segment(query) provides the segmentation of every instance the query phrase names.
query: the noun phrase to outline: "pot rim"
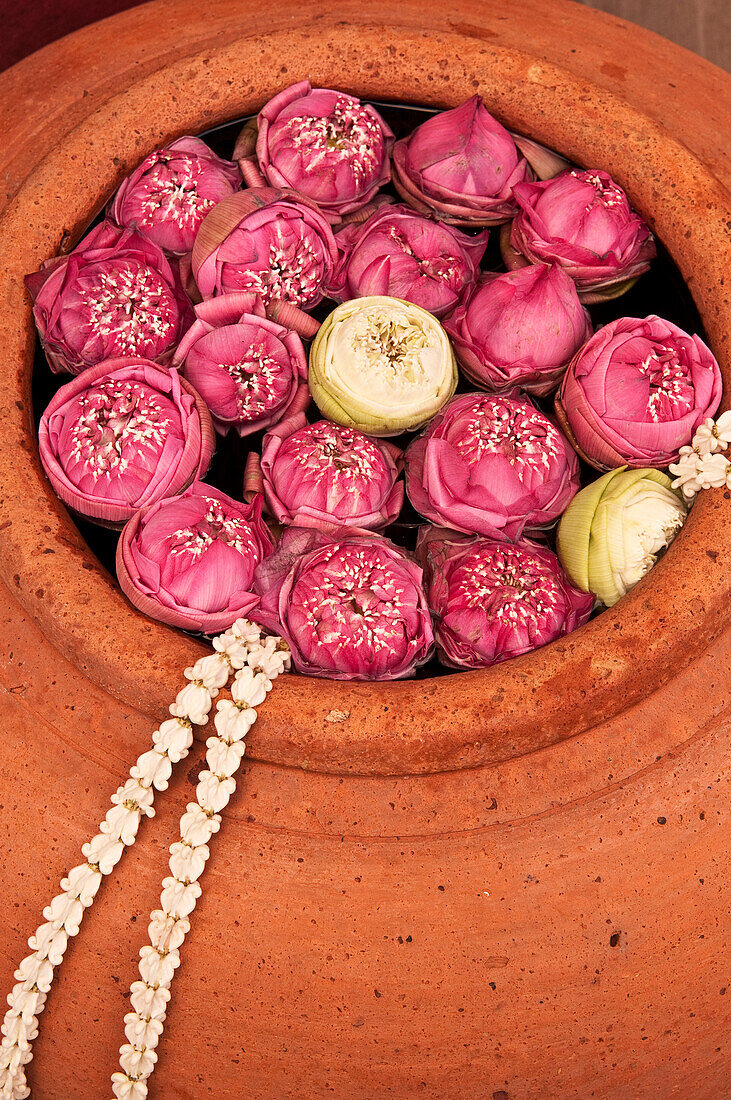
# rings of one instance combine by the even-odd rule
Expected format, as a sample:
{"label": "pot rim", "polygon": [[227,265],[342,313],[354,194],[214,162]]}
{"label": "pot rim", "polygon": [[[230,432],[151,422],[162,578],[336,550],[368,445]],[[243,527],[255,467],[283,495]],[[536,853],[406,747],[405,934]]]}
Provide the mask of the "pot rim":
{"label": "pot rim", "polygon": [[[8,370],[0,401],[0,468],[5,520],[0,526],[0,574],[29,615],[41,624],[47,637],[85,675],[125,702],[159,720],[181,685],[183,668],[208,650],[203,645],[141,615],[128,605],[115,582],[93,556],[41,471],[32,419],[31,372],[35,328],[21,278],[57,250],[61,234],[69,248],[122,179],[156,144],[254,112],[301,71],[315,84],[340,86],[364,98],[454,106],[477,89],[504,124],[552,146],[582,164],[608,168],[669,249],[688,284],[724,373],[726,409],[731,375],[727,341],[731,328],[731,309],[722,281],[731,264],[729,195],[704,164],[658,123],[611,93],[531,54],[492,45],[489,51],[469,34],[446,32],[441,36],[452,67],[433,70],[434,43],[416,30],[363,24],[359,29],[363,55],[356,59],[338,50],[339,24],[321,21],[312,35],[290,30],[240,36],[219,47],[168,60],[89,112],[38,162],[0,218],[0,242],[9,284],[0,327]],[[722,630],[731,585],[726,538],[731,492],[701,493],[681,534],[660,563],[617,605],[572,634],[530,654],[483,671],[393,683],[363,684],[288,677],[281,681],[251,735],[250,756],[270,763],[338,773],[417,774],[480,766],[528,753],[573,736],[633,705],[705,649]],[[232,81],[228,74],[245,55],[249,85]],[[391,53],[386,81],[366,60]],[[278,58],[287,55],[290,73],[281,74]],[[426,94],[417,74],[433,76]]]}

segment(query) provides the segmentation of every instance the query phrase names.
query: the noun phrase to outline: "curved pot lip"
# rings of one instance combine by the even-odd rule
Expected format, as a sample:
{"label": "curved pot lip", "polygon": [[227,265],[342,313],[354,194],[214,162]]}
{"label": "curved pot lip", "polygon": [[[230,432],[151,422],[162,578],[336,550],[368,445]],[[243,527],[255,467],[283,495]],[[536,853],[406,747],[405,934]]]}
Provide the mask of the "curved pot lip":
{"label": "curved pot lip", "polygon": [[[357,61],[342,47],[343,23],[320,21],[311,36],[298,31],[271,31],[253,41],[247,34],[202,54],[169,59],[149,75],[138,78],[87,117],[46,154],[19,189],[0,220],[0,240],[10,285],[0,326],[7,362],[17,364],[0,395],[0,470],[5,518],[0,528],[0,574],[30,615],[84,674],[133,707],[160,718],[181,685],[182,670],[206,650],[201,643],[145,618],[128,605],[114,581],[96,561],[41,472],[31,414],[30,373],[34,329],[21,278],[57,249],[60,235],[74,240],[126,172],[161,141],[251,113],[299,72],[369,98],[456,104],[477,87],[506,124],[558,148],[579,162],[609,168],[670,250],[692,290],[729,389],[728,335],[731,331],[731,308],[721,281],[731,259],[727,236],[729,198],[715,177],[682,144],[645,115],[598,87],[524,53],[492,45],[489,52],[469,34],[447,33],[440,40],[456,61],[451,72],[434,66],[434,45],[417,31],[361,24],[353,29],[362,48]],[[731,492],[702,493],[684,529],[662,562],[619,604],[567,637],[526,656],[480,672],[376,685],[286,677],[277,687],[251,738],[251,756],[269,762],[326,771],[371,774],[423,773],[477,766],[528,753],[573,735],[629,707],[707,646],[722,628],[731,585],[726,538]],[[363,60],[383,53],[384,38],[399,48],[391,57],[387,80],[375,75]],[[250,51],[247,88],[232,79],[245,47]],[[418,76],[424,72],[432,78],[426,98]],[[97,27],[100,43],[110,34],[109,21]],[[704,214],[690,224],[686,213],[693,206]],[[279,74],[282,56],[288,60],[288,75]],[[143,106],[155,101],[154,119]],[[569,117],[564,102],[577,104]]]}

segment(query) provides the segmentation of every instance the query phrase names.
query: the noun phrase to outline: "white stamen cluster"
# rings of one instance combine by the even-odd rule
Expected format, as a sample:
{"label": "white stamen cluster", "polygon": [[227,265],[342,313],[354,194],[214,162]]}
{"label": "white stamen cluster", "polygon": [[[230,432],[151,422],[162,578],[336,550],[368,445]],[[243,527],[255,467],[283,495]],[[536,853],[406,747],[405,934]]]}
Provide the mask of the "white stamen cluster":
{"label": "white stamen cluster", "polygon": [[[214,651],[183,672],[188,681],[169,708],[171,716],[152,734],[152,747],[136,760],[125,783],[111,797],[112,805],[95,836],[81,848],[85,861],[70,870],[60,883],[61,891],[43,911],[44,921],[27,942],[32,951],[19,965],[1,1031],[0,1050],[0,1100],[24,1100],[31,1095],[25,1071],[33,1056],[32,1044],[38,1033],[38,1018],[43,1010],[57,967],[61,964],[70,938],[77,934],[85,912],[94,901],[103,877],[113,872],[126,847],[134,843],[142,816],[152,817],[154,792],[166,790],[174,765],[187,756],[193,740],[193,726],[207,724],[212,701],[228,681],[232,669],[244,670],[241,688],[235,688],[242,699],[252,697],[250,686],[256,682],[255,697],[260,698],[263,679],[267,683],[288,666],[289,653],[279,638],[268,638],[262,642],[260,628],[241,618],[228,631],[213,640]],[[145,1024],[147,995],[157,1014],[148,1017],[159,1021],[159,1005],[166,997],[152,979],[146,995],[141,992],[135,1007],[142,1010],[140,1021]],[[234,694],[234,703],[218,704],[219,714],[241,714]],[[140,1052],[142,1064],[152,1070],[154,1050]],[[206,823],[218,818],[212,832],[221,824],[218,812],[203,810]],[[194,831],[186,832],[192,849],[204,843]],[[217,780],[223,761],[216,757],[211,773]],[[245,703],[248,725],[257,715]],[[135,1097],[146,1093],[116,1092],[117,1096]],[[195,863],[202,853],[181,858]]]}
{"label": "white stamen cluster", "polygon": [[357,184],[361,183],[379,170],[382,158],[383,140],[382,132],[377,122],[364,107],[343,97],[336,100],[330,115],[321,117],[307,116],[295,116],[287,122],[284,131],[289,131],[292,143],[296,149],[300,150],[302,167],[306,173],[316,173],[334,162],[346,162]]}
{"label": "white stamen cluster", "polygon": [[376,549],[370,546],[368,552],[356,545],[335,544],[325,552],[321,561],[297,583],[292,595],[292,603],[300,606],[314,636],[334,654],[366,648],[374,655],[385,650],[392,651],[395,644],[403,643],[405,631],[404,617],[405,589]]}
{"label": "white stamen cluster", "polygon": [[290,233],[289,239],[285,239],[281,219],[277,218],[269,226],[272,236],[269,247],[268,266],[262,270],[248,269],[241,272],[239,278],[241,288],[253,290],[268,304],[273,301],[283,301],[298,305],[307,305],[318,294],[323,276],[322,257],[312,240],[313,235],[302,221],[299,234]]}
{"label": "white stamen cluster", "polygon": [[481,607],[500,621],[520,627],[541,627],[541,618],[554,610],[559,602],[560,588],[555,578],[519,550],[507,546],[498,550],[476,553],[465,560],[460,567],[458,583],[454,594],[465,607]]}
{"label": "white stamen cluster", "polygon": [[570,174],[584,182],[591,184],[597,193],[594,202],[588,204],[586,208],[588,212],[597,200],[606,207],[628,206],[626,197],[622,190],[614,184],[603,179],[600,175],[580,170],[572,170]]}
{"label": "white stamen cluster", "polygon": [[470,416],[460,427],[460,434],[455,443],[456,448],[468,464],[473,465],[488,454],[501,453],[506,456],[521,480],[538,466],[548,469],[552,460],[559,457],[563,452],[560,434],[547,419],[535,410],[519,407],[488,398],[478,398],[469,410]]}
{"label": "white stamen cluster", "polygon": [[731,487],[731,460],[723,453],[731,443],[731,411],[726,411],[716,421],[709,417],[696,431],[690,445],[681,447],[678,461],[669,466],[670,473],[676,476],[671,487],[681,489],[684,499],[690,503],[701,489]]}
{"label": "white stamen cluster", "polygon": [[112,1091],[117,1100],[144,1100],[148,1092],[147,1082],[157,1062],[156,1048],[163,1030],[173,977],[180,962],[180,949],[190,928],[189,918],[201,893],[199,880],[210,854],[209,843],[222,824],[221,811],[225,808],[236,788],[235,776],[245,753],[244,739],[257,717],[255,708],[263,703],[275,677],[289,668],[290,652],[280,638],[271,637],[261,640],[258,628],[242,619],[228,633],[215,640],[217,656],[204,658],[191,671],[204,676],[203,664],[218,660],[237,669],[231,689],[232,700],[219,700],[214,720],[216,735],[207,740],[206,768],[199,773],[195,802],[189,803],[180,821],[180,839],[170,847],[170,875],[163,880],[160,907],[151,914],[149,929],[150,944],[140,949],[139,978],[131,987],[132,1011],[124,1017],[126,1041],[120,1049],[120,1070],[112,1075]]}
{"label": "white stamen cluster", "polygon": [[378,448],[371,440],[347,427],[341,427],[325,422],[308,427],[297,435],[296,447],[287,450],[299,465],[321,472],[326,465],[329,469],[329,475],[335,481],[343,481],[357,485],[364,479],[370,479],[384,469],[384,461]]}
{"label": "white stamen cluster", "polygon": [[199,195],[198,186],[202,170],[199,158],[178,152],[175,156],[176,166],[172,170],[169,165],[173,158],[171,154],[158,151],[156,163],[145,173],[144,182],[145,195],[140,205],[139,226],[155,226],[162,220],[174,223],[180,230],[199,225],[208,210],[215,205],[214,200]]}
{"label": "white stamen cluster", "polygon": [[177,310],[170,291],[158,274],[151,268],[132,262],[117,261],[112,265],[87,270],[79,282],[79,294],[86,307],[86,313],[83,319],[87,330],[110,341],[108,352],[126,356],[137,355],[154,357],[173,340],[177,323]]}
{"label": "white stamen cluster", "polygon": [[96,385],[79,398],[78,403],[81,413],[71,430],[72,449],[69,457],[83,462],[96,481],[103,476],[110,478],[113,471],[117,474],[124,473],[130,464],[139,465],[144,449],[156,454],[163,445],[170,420],[164,414],[158,395],[140,383],[110,379]]}
{"label": "white stamen cluster", "polygon": [[238,361],[234,363],[220,363],[221,368],[227,372],[234,382],[237,390],[237,406],[242,419],[251,419],[267,408],[275,394],[274,385],[283,369],[281,363],[266,353],[263,343],[252,342]]}
{"label": "white stamen cluster", "polygon": [[396,226],[391,226],[388,234],[391,238],[405,254],[413,257],[418,268],[419,277],[429,278],[435,281],[441,280],[450,284],[460,280],[462,276],[462,266],[457,257],[446,255],[427,257],[418,257],[404,235]]}
{"label": "white stamen cluster", "polygon": [[186,554],[195,561],[215,542],[219,540],[242,554],[258,554],[257,545],[252,535],[250,525],[241,517],[227,515],[219,500],[206,497],[207,510],[204,516],[192,527],[178,529],[169,536],[170,554],[177,557]]}
{"label": "white stamen cluster", "polygon": [[655,345],[638,367],[639,373],[648,378],[649,390],[647,409],[652,421],[661,422],[677,419],[694,404],[694,392],[687,373],[679,359],[677,349],[661,345]]}
{"label": "white stamen cluster", "polygon": [[409,318],[405,311],[387,310],[375,307],[364,311],[352,326],[351,343],[354,357],[365,364],[364,372],[373,377],[375,382],[408,390],[413,387],[422,388],[428,381],[427,370],[423,361],[424,351],[431,346],[429,336],[422,326]]}

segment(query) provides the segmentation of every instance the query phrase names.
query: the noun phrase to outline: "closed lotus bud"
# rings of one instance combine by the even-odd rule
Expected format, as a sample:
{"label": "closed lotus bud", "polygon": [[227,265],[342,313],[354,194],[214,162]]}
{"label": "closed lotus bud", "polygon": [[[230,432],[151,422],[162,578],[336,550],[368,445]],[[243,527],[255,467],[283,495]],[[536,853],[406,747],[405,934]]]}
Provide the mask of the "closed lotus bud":
{"label": "closed lotus bud", "polygon": [[259,166],[266,180],[273,186],[293,189],[313,199],[330,220],[337,221],[343,215],[357,210],[372,200],[378,190],[390,181],[390,154],[394,135],[374,107],[363,104],[355,97],[329,89],[312,89],[309,81],[305,80],[286,89],[271,99],[259,113],[256,152]]}
{"label": "closed lotus bud", "polygon": [[374,436],[387,436],[418,428],[429,420],[453,394],[457,383],[457,369],[453,351],[442,326],[431,314],[416,305],[386,296],[371,296],[346,302],[337,307],[324,321],[310,349],[309,372],[310,392],[325,418]]}
{"label": "closed lotus bud", "polygon": [[612,606],[649,571],[683,525],[688,512],[681,493],[672,489],[670,479],[660,471],[651,468],[630,470],[623,467],[611,471],[581,490],[570,503],[560,522],[557,535],[557,551],[564,568],[572,582],[584,591],[592,593],[606,606]]}
{"label": "closed lotus bud", "polygon": [[236,291],[254,291],[266,305],[280,300],[309,310],[321,300],[331,279],[338,253],[330,224],[312,201],[291,191],[281,191],[271,188],[251,188],[222,200],[205,218],[197,236],[192,255],[193,274],[203,299]]}
{"label": "closed lotus bud", "polygon": [[217,431],[225,435],[232,426],[241,437],[275,424],[289,412],[304,408],[309,401],[307,381],[307,359],[300,336],[265,317],[260,301],[253,294],[238,292],[207,300],[195,307],[196,319],[179,346],[173,362],[205,400]]}
{"label": "closed lotus bud", "polygon": [[622,317],[599,330],[571,361],[556,400],[556,414],[580,455],[595,468],[607,470],[620,465],[663,467],[676,460],[681,449],[707,417],[712,417],[720,402],[722,386],[721,370],[709,349],[698,336],[688,334],[670,322],[652,314],[644,319]]}
{"label": "closed lotus bud", "polygon": [[429,611],[422,587],[422,570],[409,557],[382,536],[355,533],[346,528],[334,535],[309,528],[287,527],[274,554],[256,570],[255,588],[262,601],[249,617],[287,640],[295,668],[302,673],[340,680],[393,680],[407,677],[432,654],[433,636]]}
{"label": "closed lotus bud", "polygon": [[177,255],[190,252],[203,219],[216,204],[241,187],[241,172],[236,164],[219,158],[203,140],[185,135],[165,147],[154,151],[123,181],[109,206],[109,217],[120,226],[137,230],[167,252]]}
{"label": "closed lotus bud", "polygon": [[537,396],[544,396],[554,390],[560,381],[571,358],[592,333],[590,317],[580,302],[573,282],[559,266],[534,265],[503,274],[487,274],[471,289],[444,324],[464,373],[476,384],[492,392],[507,392],[518,388]]}
{"label": "closed lotus bud", "polygon": [[573,450],[553,423],[527,400],[476,393],[457,396],[410,445],[405,454],[407,494],[417,512],[434,523],[470,534],[517,540],[524,531],[540,530],[555,522],[579,487],[578,460]]}
{"label": "closed lotus bud", "polygon": [[573,169],[543,182],[523,182],[515,188],[513,195],[520,209],[511,226],[503,229],[501,241],[505,261],[509,269],[533,263],[559,263],[575,282],[582,302],[599,302],[623,294],[649,266],[656,253],[654,239],[646,223],[630,207],[626,194],[605,172]]}
{"label": "closed lotus bud", "polygon": [[273,540],[261,517],[262,499],[258,498],[250,505],[235,501],[211,486],[196,481],[179,497],[167,498],[136,513],[125,527],[117,547],[117,576],[123,591],[136,608],[156,620],[190,631],[217,633],[226,629],[240,616],[248,616],[259,600],[253,592],[254,569],[273,551]]}
{"label": "closed lotus bud", "polygon": [[412,302],[440,317],[455,307],[465,289],[474,283],[487,243],[487,232],[471,237],[445,224],[441,224],[417,214],[403,204],[379,208],[364,224],[347,226],[336,233],[336,240],[341,253],[328,294],[338,301],[367,296],[389,296]]}
{"label": "closed lotus bud", "polygon": [[533,650],[567,634],[588,620],[594,605],[593,597],[580,591],[570,583],[554,553],[527,540],[514,544],[492,539],[457,534],[444,528],[421,528],[417,545],[417,557],[424,566],[427,598],[434,617],[435,638],[440,661],[449,667],[474,669],[486,667]]}
{"label": "closed lotus bud", "polygon": [[205,403],[190,385],[173,370],[165,370],[143,359],[116,359],[91,368],[59,389],[42,415],[39,427],[39,450],[42,463],[56,493],[67,506],[87,518],[112,526],[124,523],[140,508],[180,492],[207,470],[214,448],[215,433]]}
{"label": "closed lotus bud", "polygon": [[52,259],[24,280],[34,300],[33,312],[41,341],[52,371],[76,374],[107,359],[122,357],[141,357],[164,364],[169,361],[182,333],[192,321],[191,307],[181,285],[177,264],[172,265],[157,245],[133,230],[121,229],[106,221],[91,230],[69,255]]}
{"label": "closed lotus bud", "polygon": [[266,434],[262,447],[261,466],[264,493],[268,509],[280,524],[316,525],[330,524],[379,530],[396,520],[403,504],[404,488],[399,476],[402,455],[398,448],[386,441],[370,439],[357,430],[327,421],[307,424],[304,415],[300,414],[285,420]]}
{"label": "closed lotus bud", "polygon": [[533,176],[528,163],[520,153],[510,133],[489,113],[480,97],[476,95],[457,108],[439,113],[423,123],[408,137],[395,143],[393,154],[393,180],[395,187],[408,204],[421,213],[431,214],[452,225],[485,226],[499,224],[510,219],[517,211],[512,188]]}

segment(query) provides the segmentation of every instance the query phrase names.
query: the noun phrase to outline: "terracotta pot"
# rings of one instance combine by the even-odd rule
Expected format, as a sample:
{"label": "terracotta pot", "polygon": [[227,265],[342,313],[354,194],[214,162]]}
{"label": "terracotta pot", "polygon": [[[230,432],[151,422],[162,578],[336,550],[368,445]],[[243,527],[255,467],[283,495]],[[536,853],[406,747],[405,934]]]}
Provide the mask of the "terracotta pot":
{"label": "terracotta pot", "polygon": [[[621,604],[559,643],[486,672],[389,685],[347,685],[292,677],[278,685],[251,736],[249,763],[214,849],[176,983],[151,1095],[169,1098],[469,1098],[714,1098],[728,1096],[729,1064],[721,1046],[730,1023],[722,967],[728,913],[723,736],[729,721],[729,492],[702,493],[682,534],[657,568]],[[41,474],[32,424],[30,365],[34,335],[21,277],[60,247],[70,246],[125,173],[161,141],[254,111],[278,89],[301,77],[373,98],[452,106],[478,89],[502,120],[586,164],[610,169],[668,247],[690,287],[728,383],[731,255],[723,106],[730,80],[707,63],[632,25],[561,0],[432,3],[281,3],[276,24],[261,6],[217,0],[159,0],[67,37],[0,77],[0,150],[6,194],[0,229],[3,264],[0,574],[7,588],[1,644],[4,697],[2,859],[6,898],[1,917],[0,976],[6,989],[43,905],[107,809],[108,798],[174,694],[201,645],[136,614],[88,549]],[[43,1018],[31,1077],[38,1100],[107,1096],[136,958],[202,754],[199,744],[97,900],[65,962]]]}

